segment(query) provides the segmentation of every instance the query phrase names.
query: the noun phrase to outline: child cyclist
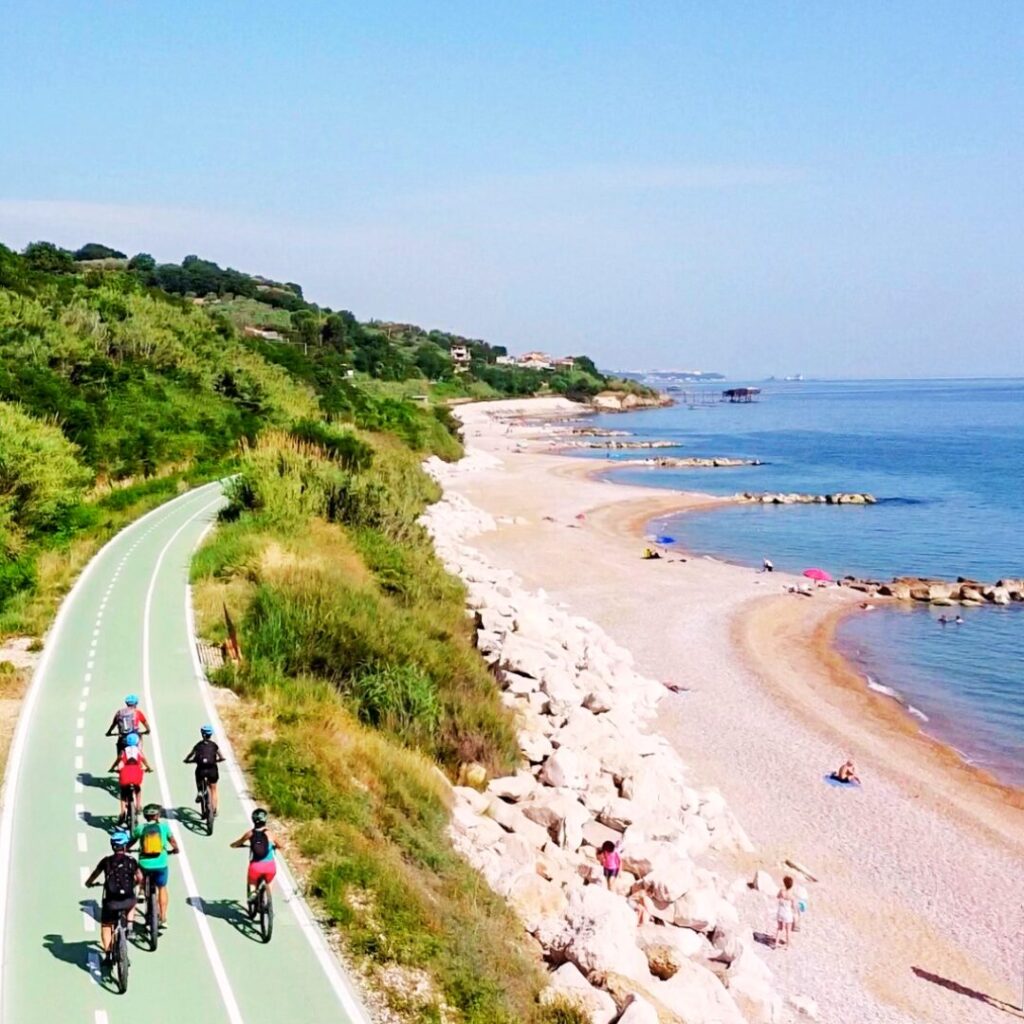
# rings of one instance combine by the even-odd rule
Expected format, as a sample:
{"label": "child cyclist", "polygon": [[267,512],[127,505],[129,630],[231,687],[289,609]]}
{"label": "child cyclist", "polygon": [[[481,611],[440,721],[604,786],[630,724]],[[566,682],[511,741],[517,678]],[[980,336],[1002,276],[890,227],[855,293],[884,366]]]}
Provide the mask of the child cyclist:
{"label": "child cyclist", "polygon": [[130,732],[125,739],[125,746],[119,753],[109,770],[118,772],[120,807],[120,816],[119,823],[124,823],[127,813],[127,799],[134,790],[136,808],[141,807],[141,798],[143,778],[143,772],[151,772],[151,768],[142,752],[138,735]]}
{"label": "child cyclist", "polygon": [[271,834],[267,829],[268,814],[266,810],[259,808],[253,811],[251,818],[253,827],[229,845],[233,848],[240,848],[248,846],[250,858],[247,874],[247,899],[251,899],[254,890],[260,878],[264,879],[269,889],[276,875],[275,851],[282,845],[275,835]]}

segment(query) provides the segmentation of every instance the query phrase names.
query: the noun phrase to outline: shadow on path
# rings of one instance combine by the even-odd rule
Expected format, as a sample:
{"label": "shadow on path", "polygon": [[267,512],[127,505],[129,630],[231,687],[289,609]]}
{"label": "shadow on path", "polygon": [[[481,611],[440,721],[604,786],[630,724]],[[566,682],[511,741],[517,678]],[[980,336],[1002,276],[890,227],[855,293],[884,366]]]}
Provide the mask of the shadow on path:
{"label": "shadow on path", "polygon": [[[43,946],[54,958],[78,968],[88,974],[103,988],[109,991],[117,991],[116,981],[98,965],[102,956],[98,942],[90,940],[67,942],[62,935],[52,933],[43,936]],[[92,954],[96,955],[98,973],[94,973],[90,965],[89,959]]]}
{"label": "shadow on path", "polygon": [[87,772],[83,772],[78,774],[78,779],[85,787],[101,789],[114,797],[119,797],[119,786],[117,777],[112,775],[98,776]]}
{"label": "shadow on path", "polygon": [[188,899],[189,905],[198,909],[210,918],[226,921],[240,934],[249,939],[263,944],[257,923],[248,918],[245,907],[237,900],[232,899],[214,900],[204,900],[194,897]]}
{"label": "shadow on path", "polygon": [[82,820],[89,826],[103,831],[107,833],[113,833],[118,825],[120,820],[119,814],[115,809],[115,813],[108,815],[97,815],[85,810],[82,814]]}
{"label": "shadow on path", "polygon": [[962,996],[969,998],[1020,1019],[1024,1021],[1024,1011],[1006,1001],[971,988],[960,983],[916,966],[912,970],[917,977]]}
{"label": "shadow on path", "polygon": [[207,835],[206,824],[196,809],[188,806],[180,806],[174,809],[171,816],[190,832],[197,835]]}

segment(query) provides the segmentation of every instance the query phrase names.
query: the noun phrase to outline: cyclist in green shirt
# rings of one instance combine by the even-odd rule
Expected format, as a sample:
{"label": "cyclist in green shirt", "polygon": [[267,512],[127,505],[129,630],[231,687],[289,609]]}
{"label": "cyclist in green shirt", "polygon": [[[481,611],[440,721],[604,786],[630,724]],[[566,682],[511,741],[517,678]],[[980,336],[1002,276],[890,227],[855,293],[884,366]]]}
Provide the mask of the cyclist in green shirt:
{"label": "cyclist in green shirt", "polygon": [[169,854],[178,854],[179,848],[166,820],[161,819],[161,808],[155,804],[149,804],[144,809],[144,821],[136,826],[129,850],[138,842],[139,848],[139,866],[144,876],[151,875],[157,892],[160,926],[165,926],[167,922],[168,898],[167,885],[169,873]]}

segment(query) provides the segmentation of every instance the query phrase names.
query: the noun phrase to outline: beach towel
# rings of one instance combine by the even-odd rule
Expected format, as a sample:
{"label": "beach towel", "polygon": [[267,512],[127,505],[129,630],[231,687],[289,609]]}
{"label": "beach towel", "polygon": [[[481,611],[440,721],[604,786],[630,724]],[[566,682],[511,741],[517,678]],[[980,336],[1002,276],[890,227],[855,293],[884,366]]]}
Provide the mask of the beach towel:
{"label": "beach towel", "polygon": [[861,788],[858,783],[848,782],[842,782],[836,778],[830,773],[822,777],[826,784],[836,788],[859,791]]}

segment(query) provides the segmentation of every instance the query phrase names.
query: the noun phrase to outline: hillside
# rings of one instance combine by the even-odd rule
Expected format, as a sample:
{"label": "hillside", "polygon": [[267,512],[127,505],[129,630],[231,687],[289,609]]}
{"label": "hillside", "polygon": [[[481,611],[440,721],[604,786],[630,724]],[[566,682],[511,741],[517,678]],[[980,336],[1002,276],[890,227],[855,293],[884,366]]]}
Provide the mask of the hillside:
{"label": "hillside", "polygon": [[[0,246],[0,633],[42,636],[63,593],[104,539],[142,512],[201,481],[231,476],[223,521],[194,561],[193,574],[199,629],[215,644],[225,639],[229,611],[245,658],[222,669],[216,680],[235,693],[230,727],[256,792],[286,830],[319,910],[398,1019],[493,1024],[572,1024],[582,1019],[570,1008],[536,1003],[544,977],[509,911],[450,845],[448,783],[468,770],[506,773],[519,757],[512,722],[490,672],[475,648],[462,585],[443,571],[417,518],[439,492],[419,466],[426,453],[458,458],[461,444],[441,397],[557,384],[556,375],[494,366],[495,350],[478,341],[467,373],[425,377],[423,354],[463,342],[407,325],[368,324],[306,303],[299,288],[225,271],[202,297],[179,292],[204,268],[185,260],[177,275],[98,246],[85,248],[86,261],[42,243],[17,254]],[[3,697],[15,701],[23,682],[0,660]],[[245,331],[246,327],[273,330],[279,338]]]}

